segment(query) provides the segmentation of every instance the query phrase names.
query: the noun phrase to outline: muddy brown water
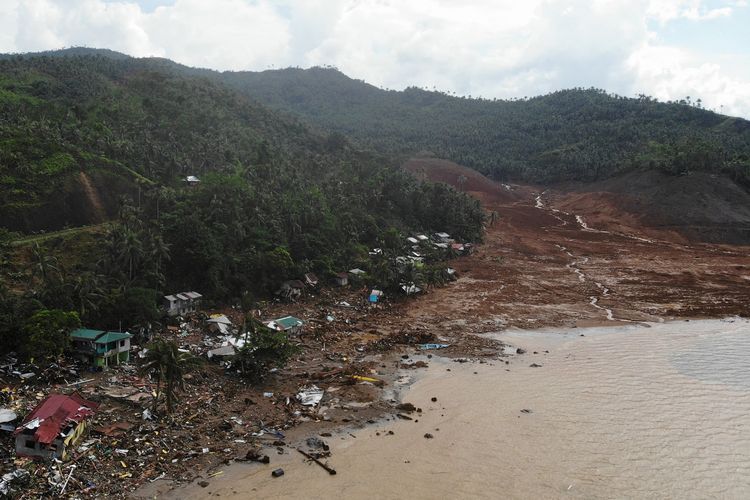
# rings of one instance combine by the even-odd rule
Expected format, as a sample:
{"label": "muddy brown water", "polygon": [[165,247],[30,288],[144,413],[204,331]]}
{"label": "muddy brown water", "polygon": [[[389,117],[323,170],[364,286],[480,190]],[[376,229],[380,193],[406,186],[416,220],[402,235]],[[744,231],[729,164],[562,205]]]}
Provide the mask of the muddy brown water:
{"label": "muddy brown water", "polygon": [[[402,398],[424,410],[412,420],[389,421],[352,433],[342,432],[328,439],[334,453],[328,462],[339,472],[333,477],[297,453],[271,454],[271,465],[239,464],[227,468],[204,489],[195,483],[159,496],[166,498],[337,498],[750,498],[750,321],[738,318],[617,327],[504,332],[496,337],[529,352],[486,364],[454,362],[433,358],[428,369],[422,370],[413,384],[399,388]],[[271,477],[271,470],[282,467],[286,473],[280,478]]]}

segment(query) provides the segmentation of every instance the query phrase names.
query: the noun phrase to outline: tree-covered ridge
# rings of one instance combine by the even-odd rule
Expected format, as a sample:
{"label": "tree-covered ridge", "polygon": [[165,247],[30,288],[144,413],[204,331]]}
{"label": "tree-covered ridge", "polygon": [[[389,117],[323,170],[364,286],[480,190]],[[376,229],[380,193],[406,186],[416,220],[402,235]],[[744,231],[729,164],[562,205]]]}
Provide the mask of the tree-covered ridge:
{"label": "tree-covered ridge", "polygon": [[[399,279],[378,271],[368,252],[377,245],[405,253],[407,233],[445,231],[464,241],[480,240],[484,215],[477,201],[445,185],[424,184],[402,170],[398,164],[380,155],[355,151],[343,137],[314,131],[297,120],[267,109],[212,77],[207,79],[200,71],[186,72],[168,61],[124,59],[85,54],[66,57],[0,57],[0,292],[0,347],[16,348],[14,333],[23,329],[29,316],[44,310],[75,311],[85,324],[106,328],[149,324],[160,317],[156,307],[158,296],[181,290],[199,290],[210,301],[252,301],[272,295],[282,282],[313,271],[324,281],[337,272],[359,266],[372,272],[375,285],[381,276]],[[61,238],[45,239],[28,247],[27,267],[21,268],[9,258],[15,236],[4,229],[20,230],[34,213],[44,229],[55,229],[58,212],[87,213],[87,223],[97,222],[96,230],[72,236],[79,244],[66,248]],[[186,174],[201,178],[196,186],[184,182]]]}
{"label": "tree-covered ridge", "polygon": [[326,146],[325,137],[314,134],[294,120],[281,118],[221,84],[204,79],[161,71],[148,61],[129,59],[116,60],[108,57],[73,56],[64,58],[48,57],[17,57],[0,60],[0,187],[3,191],[2,212],[43,204],[47,196],[60,187],[60,179],[81,171],[94,171],[147,184],[170,184],[183,175],[231,169],[238,165],[266,163],[272,156],[276,162],[289,162],[296,156],[323,151]]}
{"label": "tree-covered ridge", "polygon": [[716,114],[688,101],[662,103],[648,97],[625,98],[597,89],[575,89],[558,91],[544,96],[510,101],[462,98],[411,87],[403,91],[386,91],[350,78],[331,68],[312,68],[307,70],[289,69],[260,72],[225,73],[221,76],[231,85],[273,107],[293,112],[320,126],[354,138],[361,144],[391,153],[410,153],[427,150],[499,178],[540,182],[602,179],[629,169],[656,168],[675,174],[693,170],[721,172],[750,187],[750,121]]}
{"label": "tree-covered ridge", "polygon": [[287,114],[284,121],[294,123],[292,116],[300,117],[310,124],[355,140],[360,146],[389,154],[411,155],[426,150],[502,179],[538,182],[603,179],[632,169],[658,169],[674,175],[699,170],[725,174],[746,187],[750,187],[750,122],[702,109],[700,100],[662,103],[643,95],[636,98],[625,98],[597,89],[570,89],[532,98],[497,100],[467,98],[414,88],[402,91],[384,90],[347,76],[332,68],[288,69],[257,72],[221,72],[184,66],[165,59],[133,59],[115,52],[97,49],[75,48],[25,57],[68,60],[86,55],[102,59],[113,59],[132,67],[145,68],[163,75],[214,82],[221,88],[231,87],[243,95]]}

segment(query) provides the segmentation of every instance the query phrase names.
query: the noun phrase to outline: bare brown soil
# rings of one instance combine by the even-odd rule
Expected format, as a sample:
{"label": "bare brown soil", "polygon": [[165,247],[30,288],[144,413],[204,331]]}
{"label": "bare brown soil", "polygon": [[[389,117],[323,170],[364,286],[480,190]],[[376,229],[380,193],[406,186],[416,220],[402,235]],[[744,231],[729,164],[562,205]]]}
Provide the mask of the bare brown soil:
{"label": "bare brown soil", "polygon": [[[486,210],[498,212],[499,220],[487,229],[485,241],[474,254],[455,263],[462,276],[456,284],[421,297],[408,311],[408,317],[414,322],[428,325],[478,330],[511,326],[525,328],[554,325],[567,326],[600,321],[658,321],[676,317],[710,317],[747,314],[750,301],[750,259],[747,246],[715,245],[692,243],[677,232],[644,226],[637,217],[618,208],[618,195],[602,192],[593,193],[544,191],[530,186],[505,186],[487,180],[464,183],[466,190],[481,200]],[[465,174],[465,168],[440,160],[435,161],[434,173],[430,161],[422,159],[418,164],[425,177],[459,186],[458,177]],[[606,308],[612,310],[612,320],[608,320]],[[587,229],[575,218],[580,216]]]}

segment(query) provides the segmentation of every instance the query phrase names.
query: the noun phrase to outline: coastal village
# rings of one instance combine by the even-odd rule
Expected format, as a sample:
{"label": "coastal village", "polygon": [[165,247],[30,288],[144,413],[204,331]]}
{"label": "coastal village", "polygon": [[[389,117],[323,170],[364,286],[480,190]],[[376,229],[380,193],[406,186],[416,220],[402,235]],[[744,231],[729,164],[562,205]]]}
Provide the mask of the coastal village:
{"label": "coastal village", "polygon": [[[233,461],[269,462],[270,451],[289,454],[288,435],[302,422],[321,429],[344,425],[362,425],[383,418],[403,418],[414,409],[383,398],[384,386],[393,382],[397,370],[424,367],[425,362],[399,358],[400,349],[409,346],[417,351],[450,348],[444,338],[404,322],[401,312],[410,296],[424,292],[420,282],[403,281],[394,297],[375,287],[364,287],[366,271],[355,268],[339,272],[324,283],[312,273],[280,283],[275,300],[247,313],[236,306],[208,308],[200,291],[176,292],[163,296],[163,325],[150,332],[105,331],[86,324],[69,332],[69,348],[59,362],[48,366],[20,362],[12,353],[1,360],[2,399],[0,414],[4,444],[1,458],[5,472],[0,483],[0,495],[12,498],[37,497],[126,496],[143,485],[161,478],[184,483]],[[249,316],[269,331],[281,333],[299,350],[284,368],[271,368],[267,377],[255,384],[239,375],[238,354],[248,341],[243,326]],[[201,362],[184,375],[173,411],[157,406],[162,381],[156,374],[143,369],[151,341],[161,338],[176,341],[180,352]],[[458,243],[442,232],[429,236],[418,234],[405,238],[404,254],[393,259],[396,268],[442,262],[473,252],[472,243]],[[312,441],[300,452],[321,465],[330,453],[322,440]],[[456,270],[446,264],[443,271],[446,282],[457,279]],[[370,255],[382,255],[382,249],[374,248]]]}
{"label": "coastal village", "polygon": [[[446,234],[408,236],[393,264],[423,262],[439,248],[437,263],[445,277],[457,281],[424,289],[404,279],[393,293],[364,285],[364,269],[340,270],[325,280],[309,273],[278,283],[276,299],[246,312],[236,306],[212,307],[199,290],[172,291],[163,297],[163,325],[150,333],[101,330],[90,324],[70,331],[70,351],[56,363],[37,366],[10,355],[0,361],[0,428],[2,432],[0,494],[13,498],[152,497],[187,484],[213,495],[229,464],[245,464],[270,477],[284,474],[275,457],[293,456],[328,475],[337,470],[336,456],[331,456],[330,440],[355,440],[357,430],[380,423],[413,421],[419,433],[423,402],[401,398],[408,386],[438,355],[452,363],[506,364],[502,370],[544,370],[546,351],[523,352],[483,334],[513,329],[659,322],[681,317],[717,317],[746,314],[748,298],[743,276],[748,267],[746,253],[728,246],[719,254],[711,247],[671,239],[673,235],[637,226],[612,226],[607,218],[572,210],[563,197],[526,188],[500,189],[488,180],[477,179],[471,188],[487,210],[498,211],[498,223],[488,225],[482,245],[451,242]],[[249,320],[271,332],[289,331],[288,339],[299,349],[282,368],[274,368],[257,384],[239,375],[233,362]],[[177,356],[188,355],[203,360],[198,368],[185,373],[172,412],[166,411],[158,378],[142,370],[151,340],[167,339],[180,345]],[[455,173],[433,170],[436,180],[455,180]],[[508,410],[528,416],[534,409],[522,406]],[[440,439],[433,429],[424,439]],[[371,257],[378,258],[383,250],[374,248]],[[572,212],[549,207],[550,201]]]}

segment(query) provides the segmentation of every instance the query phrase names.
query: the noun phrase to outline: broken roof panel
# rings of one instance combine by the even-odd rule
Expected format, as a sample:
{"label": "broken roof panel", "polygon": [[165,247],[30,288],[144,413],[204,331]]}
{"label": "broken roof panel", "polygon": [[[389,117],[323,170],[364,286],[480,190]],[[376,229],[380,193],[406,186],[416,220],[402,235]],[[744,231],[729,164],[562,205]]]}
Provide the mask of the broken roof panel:
{"label": "broken roof panel", "polygon": [[218,324],[231,325],[231,320],[225,315],[222,314],[218,315],[213,315],[208,319],[205,321],[208,323],[214,323]]}
{"label": "broken roof panel", "polygon": [[200,293],[193,291],[189,291],[191,292],[183,292],[183,295],[187,296],[189,299],[193,299],[193,300],[197,299],[202,298],[202,295]]}
{"label": "broken roof panel", "polygon": [[230,356],[234,356],[237,352],[234,346],[228,345],[229,346],[224,346],[208,351],[207,356],[210,359],[215,356],[221,357]]}
{"label": "broken roof panel", "polygon": [[48,396],[27,416],[19,427],[15,429],[15,434],[21,433],[25,428],[36,429],[34,436],[37,441],[44,444],[51,444],[62,431],[67,422],[78,423],[94,414],[100,404],[83,399],[78,393],[74,391],[71,395],[53,394]]}
{"label": "broken roof panel", "polygon": [[180,300],[189,300],[189,298],[185,295],[181,293],[179,293],[175,296]]}
{"label": "broken roof panel", "polygon": [[268,324],[274,324],[284,330],[301,326],[304,324],[302,320],[293,316],[286,316],[272,321]]}

